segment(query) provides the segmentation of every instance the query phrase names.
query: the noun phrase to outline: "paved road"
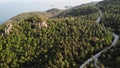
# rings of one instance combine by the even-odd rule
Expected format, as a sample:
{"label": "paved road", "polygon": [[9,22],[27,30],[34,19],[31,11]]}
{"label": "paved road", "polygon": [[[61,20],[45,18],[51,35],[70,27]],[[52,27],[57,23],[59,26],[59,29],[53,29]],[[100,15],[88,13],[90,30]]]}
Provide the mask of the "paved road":
{"label": "paved road", "polygon": [[[113,32],[114,39],[112,43],[109,47],[107,47],[101,51],[96,54],[92,57],[85,61],[80,67],[81,68],[83,68],[88,64],[94,60],[94,66],[97,68],[101,68],[97,65],[98,59],[98,57],[106,50],[111,48],[112,47],[116,46],[117,43],[119,39],[119,35],[118,35],[114,33]],[[103,17],[103,14],[101,10],[99,10],[100,15],[96,21],[96,23],[100,24],[98,23],[100,22],[102,15]]]}

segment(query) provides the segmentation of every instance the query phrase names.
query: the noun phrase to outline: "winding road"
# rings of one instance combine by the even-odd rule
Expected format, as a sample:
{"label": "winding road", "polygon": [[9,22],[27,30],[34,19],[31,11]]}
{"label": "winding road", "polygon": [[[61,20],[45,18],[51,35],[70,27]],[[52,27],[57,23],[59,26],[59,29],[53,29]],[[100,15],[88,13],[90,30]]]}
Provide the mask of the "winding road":
{"label": "winding road", "polygon": [[[97,68],[101,68],[97,65],[98,59],[98,58],[105,50],[112,49],[110,48],[116,46],[117,43],[119,39],[119,35],[118,35],[114,33],[113,32],[114,39],[112,43],[109,47],[107,47],[101,51],[96,54],[92,57],[85,61],[79,68],[83,68],[88,64],[93,61],[94,61],[94,66]],[[100,22],[102,15],[103,17],[103,14],[101,10],[99,10],[100,15],[96,21],[96,23],[100,24],[98,23]]]}

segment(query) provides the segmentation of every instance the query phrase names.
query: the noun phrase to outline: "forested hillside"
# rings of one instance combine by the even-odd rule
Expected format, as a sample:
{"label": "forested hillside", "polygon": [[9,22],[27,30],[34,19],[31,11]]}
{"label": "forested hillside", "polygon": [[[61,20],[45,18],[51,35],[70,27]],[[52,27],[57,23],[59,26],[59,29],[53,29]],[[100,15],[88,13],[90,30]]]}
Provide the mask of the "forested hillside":
{"label": "forested hillside", "polygon": [[[119,33],[120,28],[119,23],[120,18],[119,9],[119,0],[106,0],[98,3],[98,4],[82,6],[83,7],[79,6],[78,7],[63,11],[58,9],[52,9],[45,12],[27,13],[21,15],[21,14],[12,18],[5,23],[1,25],[0,26],[0,68],[78,68],[88,59],[92,57],[96,54],[101,51],[105,48],[110,46],[113,41],[114,37],[112,32]],[[98,66],[99,64],[101,68],[107,68],[105,67],[114,68],[119,68],[120,66],[120,52],[119,54],[120,48],[120,41],[118,42],[116,46],[109,50],[104,51],[100,57],[99,58]],[[102,10],[103,14],[103,16],[100,22],[100,24],[97,24],[96,21],[99,16],[99,10]],[[86,66],[86,68],[93,68],[95,67],[92,61],[91,63]]]}
{"label": "forested hillside", "polygon": [[[120,0],[105,0],[104,2],[100,2],[99,6],[100,4],[100,8],[104,13],[103,18],[101,22],[110,30],[120,35]],[[104,53],[101,55],[100,59],[100,63],[102,63],[105,67],[112,68],[119,68],[120,66],[120,40],[117,45],[115,46],[117,47],[114,47],[110,50],[108,50]]]}
{"label": "forested hillside", "polygon": [[[19,23],[14,23],[10,34],[5,36],[1,36],[0,38],[1,40],[0,45],[1,43],[1,50],[0,54],[1,56],[0,60],[1,60],[0,66],[3,67],[45,67],[45,68],[50,67],[52,68],[57,67],[63,67],[68,68],[79,67],[81,63],[83,63],[85,60],[104,48],[105,47],[109,46],[112,41],[112,35],[108,33],[104,26],[105,25],[98,25],[96,24],[92,21],[86,20],[82,20],[79,18],[67,18],[69,19],[59,18],[60,19],[54,18],[56,19],[51,19],[47,20],[48,27],[46,28],[40,28],[34,23],[29,21],[29,19],[23,21]],[[35,22],[37,23],[36,19]]]}
{"label": "forested hillside", "polygon": [[120,25],[119,27],[120,23],[120,0],[106,0],[104,1],[99,3],[100,9],[104,12],[102,21],[101,22],[107,27],[114,32],[118,34],[120,34]]}
{"label": "forested hillside", "polygon": [[74,7],[70,9],[64,11],[58,15],[56,16],[59,17],[80,17],[84,19],[86,18],[88,21],[88,19],[91,20],[96,20],[98,16],[98,8],[94,5],[89,5],[91,6],[87,5],[83,5],[85,6],[80,6]]}
{"label": "forested hillside", "polygon": [[[103,15],[101,22],[101,23],[105,25],[106,29],[108,29],[108,30],[116,33],[120,35],[120,8],[119,10],[120,6],[120,0],[105,0],[101,2],[98,2],[100,3],[96,5],[98,6],[101,11],[102,9]],[[99,65],[100,65],[101,68],[120,68],[120,40],[115,47],[112,47],[112,49],[108,50],[105,51],[99,58],[100,61],[96,63]],[[90,63],[87,67],[89,68],[90,67],[94,67],[94,62]]]}

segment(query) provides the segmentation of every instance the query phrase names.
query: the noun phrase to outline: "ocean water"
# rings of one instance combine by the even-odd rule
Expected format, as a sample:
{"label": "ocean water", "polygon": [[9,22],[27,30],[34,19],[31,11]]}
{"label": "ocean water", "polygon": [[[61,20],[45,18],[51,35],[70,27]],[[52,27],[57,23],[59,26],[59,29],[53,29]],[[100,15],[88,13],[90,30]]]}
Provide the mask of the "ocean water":
{"label": "ocean water", "polygon": [[1,24],[7,20],[5,19],[0,19],[0,24]]}
{"label": "ocean water", "polygon": [[10,19],[10,18],[14,16],[15,15],[8,15],[4,16],[1,16],[0,19],[0,24],[4,23],[5,22]]}

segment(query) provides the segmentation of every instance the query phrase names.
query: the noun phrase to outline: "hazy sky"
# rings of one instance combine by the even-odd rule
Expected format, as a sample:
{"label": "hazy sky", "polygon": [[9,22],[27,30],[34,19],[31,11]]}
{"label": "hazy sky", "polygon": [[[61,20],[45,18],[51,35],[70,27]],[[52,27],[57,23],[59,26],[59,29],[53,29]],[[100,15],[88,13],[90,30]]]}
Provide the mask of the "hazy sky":
{"label": "hazy sky", "polygon": [[0,20],[8,19],[13,16],[14,16],[23,12],[38,11],[43,11],[53,8],[58,8],[63,9],[65,5],[66,7],[66,5],[69,6],[74,6],[79,5],[85,3],[91,2],[102,1],[100,0],[0,0]]}

